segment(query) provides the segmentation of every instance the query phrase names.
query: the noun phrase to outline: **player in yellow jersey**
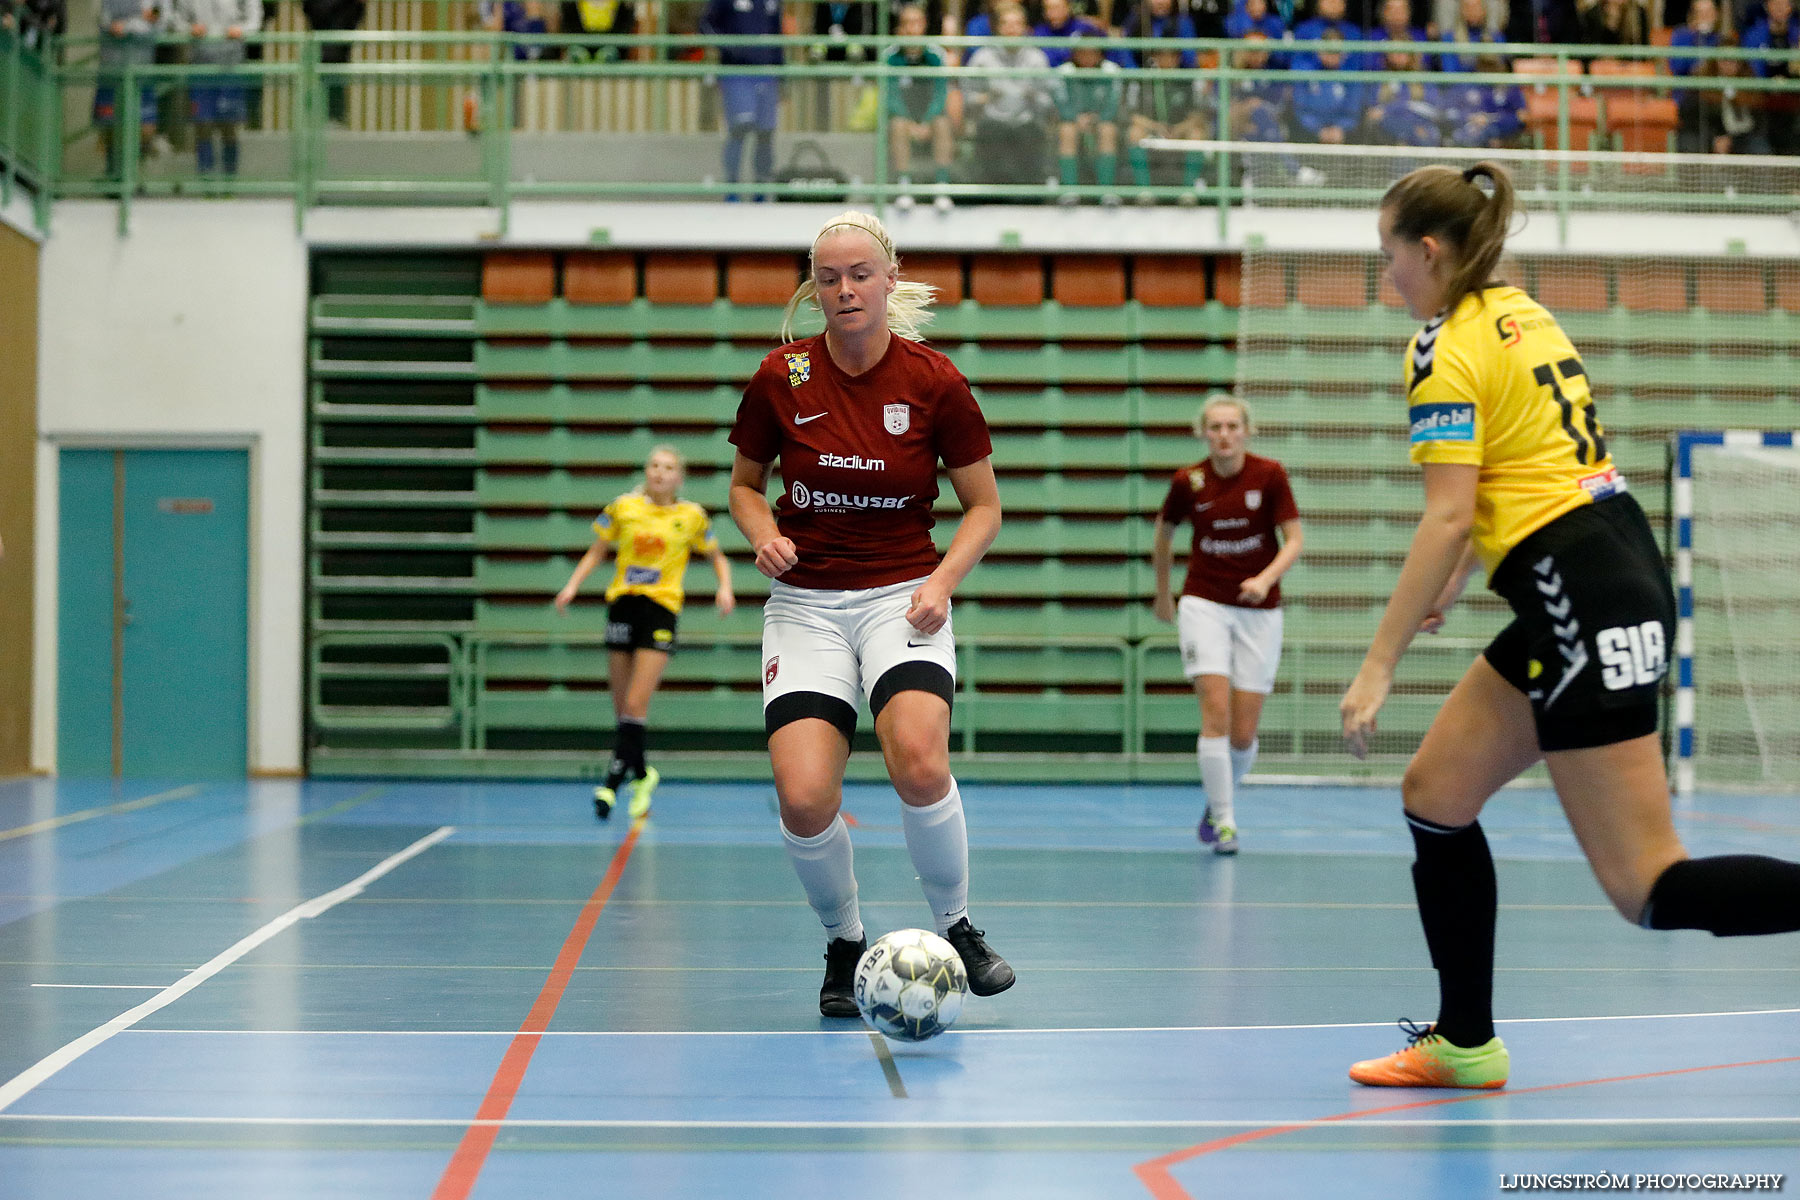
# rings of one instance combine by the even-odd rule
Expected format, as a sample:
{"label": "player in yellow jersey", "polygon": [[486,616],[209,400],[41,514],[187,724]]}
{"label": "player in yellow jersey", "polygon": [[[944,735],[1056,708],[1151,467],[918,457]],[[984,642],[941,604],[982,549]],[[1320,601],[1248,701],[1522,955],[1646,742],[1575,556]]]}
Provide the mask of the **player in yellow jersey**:
{"label": "player in yellow jersey", "polygon": [[645,762],[647,714],[675,644],[677,619],[684,602],[683,578],[691,553],[706,555],[719,579],[714,605],[721,616],[729,615],[736,605],[728,565],[711,530],[710,520],[701,506],[678,498],[686,467],[679,452],[667,445],[654,448],[646,461],[643,485],[609,503],[594,523],[596,539],[555,599],[557,610],[566,612],[586,577],[606,561],[609,546],[617,546],[616,570],[605,594],[609,605],[606,640],[609,651],[609,687],[616,719],[616,738],[605,781],[594,793],[595,815],[607,820],[623,783],[632,781],[631,816],[647,814],[660,774]]}
{"label": "player in yellow jersey", "polygon": [[1412,172],[1389,189],[1380,208],[1379,237],[1390,280],[1424,327],[1410,343],[1406,368],[1412,458],[1423,466],[1424,511],[1372,645],[1340,705],[1350,751],[1362,756],[1400,658],[1417,631],[1435,632],[1477,565],[1515,615],[1449,694],[1406,771],[1401,797],[1416,852],[1412,873],[1422,924],[1440,987],[1439,1018],[1427,1028],[1403,1022],[1411,1043],[1400,1052],[1353,1065],[1351,1078],[1370,1085],[1495,1088],[1508,1080],[1509,1057],[1492,1024],[1492,986],[1496,898],[1493,860],[1477,819],[1491,794],[1541,758],[1598,882],[1622,916],[1648,929],[1704,929],[1721,936],[1800,930],[1800,865],[1758,855],[1689,859],[1675,832],[1657,726],[1659,685],[1667,670],[1676,614],[1668,573],[1652,530],[1609,457],[1582,360],[1554,318],[1521,290],[1492,282],[1514,208],[1514,187],[1500,167],[1485,162],[1463,171],[1434,166]]}

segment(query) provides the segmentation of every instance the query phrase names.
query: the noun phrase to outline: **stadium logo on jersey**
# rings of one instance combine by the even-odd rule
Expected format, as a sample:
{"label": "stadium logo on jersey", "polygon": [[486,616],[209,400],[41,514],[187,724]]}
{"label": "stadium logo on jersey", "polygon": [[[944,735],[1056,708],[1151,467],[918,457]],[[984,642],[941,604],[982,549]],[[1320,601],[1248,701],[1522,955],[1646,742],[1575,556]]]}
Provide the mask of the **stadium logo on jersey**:
{"label": "stadium logo on jersey", "polygon": [[910,427],[910,406],[905,403],[893,403],[884,405],[884,426],[890,434],[899,435],[906,433]]}
{"label": "stadium logo on jersey", "polygon": [[1250,511],[1255,511],[1260,508],[1262,501],[1262,493],[1260,489],[1251,489],[1245,492],[1244,500],[1246,506]]}
{"label": "stadium logo on jersey", "polygon": [[820,466],[853,470],[878,471],[885,471],[885,460],[878,458],[867,458],[857,455],[848,456],[831,453],[820,453],[818,462]]}
{"label": "stadium logo on jersey", "polygon": [[792,387],[797,387],[809,380],[810,376],[810,352],[784,353],[788,371],[789,382]]}
{"label": "stadium logo on jersey", "polygon": [[1410,409],[1410,441],[1414,444],[1435,441],[1451,441],[1472,442],[1474,437],[1475,410],[1473,405],[1448,403],[1413,404]]}
{"label": "stadium logo on jersey", "polygon": [[778,674],[779,662],[779,656],[773,656],[765,666],[763,677],[765,686],[772,685]]}

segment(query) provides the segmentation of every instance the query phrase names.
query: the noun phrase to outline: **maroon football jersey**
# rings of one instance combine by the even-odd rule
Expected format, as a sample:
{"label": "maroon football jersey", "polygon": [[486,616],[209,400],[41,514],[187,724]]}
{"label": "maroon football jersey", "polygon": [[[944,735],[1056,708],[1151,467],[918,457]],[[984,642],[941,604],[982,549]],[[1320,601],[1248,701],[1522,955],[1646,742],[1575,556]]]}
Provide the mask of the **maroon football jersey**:
{"label": "maroon football jersey", "polygon": [[795,544],[799,561],[780,581],[813,589],[858,589],[878,587],[928,575],[940,561],[930,535],[940,459],[949,468],[968,466],[992,454],[987,426],[965,379],[943,354],[896,335],[876,366],[856,377],[847,377],[831,359],[823,334],[784,346],[767,356],[743,393],[730,440],[749,460],[778,463],[787,490],[774,507],[778,530]]}
{"label": "maroon football jersey", "polygon": [[1232,478],[1219,478],[1208,459],[1174,473],[1160,516],[1170,528],[1191,520],[1195,529],[1183,593],[1232,606],[1271,608],[1280,606],[1280,584],[1273,587],[1260,605],[1242,605],[1238,599],[1241,583],[1262,571],[1273,561],[1280,547],[1275,532],[1280,523],[1299,517],[1286,474],[1278,461],[1246,454],[1243,468]]}

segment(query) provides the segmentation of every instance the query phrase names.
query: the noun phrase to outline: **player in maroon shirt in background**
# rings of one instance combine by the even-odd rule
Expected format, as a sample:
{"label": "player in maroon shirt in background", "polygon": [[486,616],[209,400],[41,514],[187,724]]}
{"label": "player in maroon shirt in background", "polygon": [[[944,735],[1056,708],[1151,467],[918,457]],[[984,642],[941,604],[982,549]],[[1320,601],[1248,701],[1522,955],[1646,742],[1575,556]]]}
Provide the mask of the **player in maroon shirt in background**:
{"label": "player in maroon shirt in background", "polygon": [[[764,613],[763,702],[783,837],[789,857],[828,938],[819,1010],[825,1016],[854,1017],[853,973],[866,944],[858,907],[851,841],[841,814],[843,780],[861,696],[869,703],[889,776],[901,799],[905,841],[939,932],[959,951],[975,995],[993,995],[1013,985],[1014,972],[969,921],[967,834],[960,793],[949,767],[949,727],[956,666],[950,595],[989,548],[1002,522],[987,426],[966,381],[945,356],[919,344],[934,288],[902,279],[892,241],[876,218],[853,210],[826,222],[811,247],[811,275],[788,304],[783,338],[799,305],[810,300],[824,313],[825,333],[786,344],[765,358],[744,392],[730,440],[737,447],[728,506],[772,583]],[[964,511],[941,561],[930,536],[940,458]],[[773,509],[765,489],[777,460],[787,490]]]}
{"label": "player in maroon shirt in background", "polygon": [[[1196,751],[1208,803],[1198,827],[1199,838],[1221,855],[1235,855],[1239,844],[1233,792],[1254,763],[1261,710],[1276,676],[1283,636],[1279,580],[1299,556],[1303,541],[1301,524],[1286,474],[1278,461],[1246,453],[1253,426],[1246,403],[1221,392],[1208,399],[1195,422],[1195,433],[1209,444],[1209,458],[1175,473],[1154,530],[1155,614],[1162,621],[1177,621],[1184,672],[1196,688],[1202,722]],[[1179,609],[1170,594],[1173,528],[1190,519],[1195,529]]]}

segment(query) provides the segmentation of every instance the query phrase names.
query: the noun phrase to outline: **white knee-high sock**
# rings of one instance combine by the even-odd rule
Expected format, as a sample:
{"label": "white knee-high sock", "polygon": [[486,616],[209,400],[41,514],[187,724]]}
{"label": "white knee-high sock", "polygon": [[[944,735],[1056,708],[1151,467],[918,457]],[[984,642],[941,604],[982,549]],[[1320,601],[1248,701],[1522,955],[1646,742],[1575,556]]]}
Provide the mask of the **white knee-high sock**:
{"label": "white knee-high sock", "polygon": [[1235,826],[1232,761],[1228,737],[1202,737],[1196,742],[1199,767],[1213,821],[1216,826]]}
{"label": "white knee-high sock", "polygon": [[1234,785],[1241,783],[1254,764],[1259,746],[1259,740],[1253,739],[1249,747],[1242,749],[1233,746],[1230,751]]}
{"label": "white knee-high sock", "polygon": [[839,815],[822,833],[810,838],[797,837],[783,825],[782,832],[791,863],[804,888],[811,906],[818,915],[829,938],[856,941],[864,935],[859,913],[857,887],[853,867],[853,850],[847,827]]}
{"label": "white knee-high sock", "polygon": [[969,881],[966,825],[959,789],[953,778],[948,794],[942,799],[926,807],[902,806],[904,833],[910,857],[932,910],[937,931],[941,934],[967,916]]}

